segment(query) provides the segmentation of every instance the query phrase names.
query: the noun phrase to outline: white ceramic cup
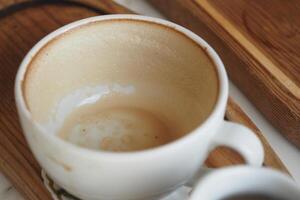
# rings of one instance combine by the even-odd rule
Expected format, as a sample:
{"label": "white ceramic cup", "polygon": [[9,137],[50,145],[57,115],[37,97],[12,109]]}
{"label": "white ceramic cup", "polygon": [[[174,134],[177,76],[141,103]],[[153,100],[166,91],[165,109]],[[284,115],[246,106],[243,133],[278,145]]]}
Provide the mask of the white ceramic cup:
{"label": "white ceramic cup", "polygon": [[[93,200],[108,199],[113,200],[142,199],[156,199],[167,194],[188,182],[200,169],[211,150],[218,146],[226,146],[235,150],[243,156],[247,164],[258,166],[262,165],[264,155],[261,143],[254,133],[246,127],[230,122],[223,121],[228,95],[228,81],[225,69],[221,60],[214,50],[200,37],[188,30],[171,22],[150,17],[131,15],[108,15],[84,19],[65,26],[55,31],[44,38],[33,47],[21,63],[15,82],[15,97],[21,124],[30,147],[36,158],[42,167],[53,180],[62,187],[79,198]],[[152,36],[153,43],[147,47],[155,55],[159,55],[160,51],[165,52],[180,52],[183,60],[189,55],[185,49],[179,45],[169,48],[176,41],[168,41],[176,33],[187,39],[207,54],[209,58],[214,64],[218,79],[218,93],[216,101],[211,112],[203,122],[198,124],[196,128],[181,138],[162,146],[147,150],[132,152],[114,152],[96,151],[83,148],[68,143],[51,133],[53,131],[42,126],[34,120],[32,114],[27,107],[23,89],[28,67],[37,54],[45,48],[52,41],[67,43],[59,51],[57,62],[61,63],[68,59],[72,61],[81,62],[80,56],[85,54],[83,43],[92,41],[94,37],[90,37],[81,41],[73,40],[64,41],[63,36],[74,30],[87,25],[93,28],[93,23],[103,22],[108,23],[124,23],[124,21],[129,24],[137,22],[149,31],[138,30],[144,37],[138,38],[134,35],[127,35],[133,46],[137,44],[136,54],[139,50],[138,46],[142,44],[141,40],[147,41],[148,34],[155,34],[156,29],[164,28],[164,38],[160,40],[161,35]],[[59,78],[64,73],[60,67],[49,85],[49,89],[43,90],[37,100],[43,99],[51,99],[51,94],[57,92],[52,88],[57,84],[59,89],[65,86],[60,81],[66,81],[79,70],[65,74],[63,80]],[[135,58],[134,50],[124,50],[114,57],[115,61],[121,58],[127,59],[126,53],[131,53],[129,57]],[[82,54],[69,58],[67,52],[63,49],[72,47]],[[86,49],[91,57],[87,62],[92,59],[93,49],[99,46],[93,46]],[[42,84],[48,80],[52,71],[44,76]],[[109,56],[114,53],[106,51],[102,54],[96,56]],[[65,106],[76,104],[76,98],[68,102]],[[202,80],[195,73],[193,79]],[[113,32],[108,39],[116,37]],[[141,62],[147,57],[139,56]],[[82,34],[89,34],[92,32],[85,32]],[[75,82],[69,86],[74,87]],[[103,29],[98,29],[100,34]],[[150,60],[155,61],[155,56]],[[158,46],[165,42],[164,46]],[[160,61],[165,62],[159,56]],[[172,76],[172,70],[168,74]],[[62,36],[60,40],[56,39]]]}
{"label": "white ceramic cup", "polygon": [[268,168],[260,168],[244,166],[237,166],[233,167],[227,167],[210,173],[202,178],[194,188],[190,198],[190,200],[197,200],[201,199],[210,200],[220,200],[229,197],[241,194],[259,194],[268,196],[280,199],[289,200],[293,200],[300,199],[300,187],[291,178],[284,174],[278,171]]}

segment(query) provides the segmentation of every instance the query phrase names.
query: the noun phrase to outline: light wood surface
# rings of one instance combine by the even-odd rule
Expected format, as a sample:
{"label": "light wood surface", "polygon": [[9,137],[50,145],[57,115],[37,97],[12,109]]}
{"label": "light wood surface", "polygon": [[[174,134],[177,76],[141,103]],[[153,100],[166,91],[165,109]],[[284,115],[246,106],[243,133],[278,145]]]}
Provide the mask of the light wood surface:
{"label": "light wood surface", "polygon": [[[14,85],[14,79],[19,65],[24,56],[35,43],[48,33],[70,22],[87,17],[107,13],[129,13],[132,12],[116,4],[109,0],[105,1],[77,1],[74,3],[58,1],[36,2],[21,0],[10,1],[2,0],[0,3],[0,90],[1,97],[0,102],[0,171],[4,173],[12,182],[19,192],[28,200],[46,200],[51,198],[44,186],[42,182],[40,174],[41,170],[38,164],[35,160],[28,147],[19,124],[15,106],[13,89]],[[257,128],[232,100],[230,100],[227,108],[226,117],[230,120],[242,123],[254,129],[265,145],[266,157],[265,165],[287,172],[286,169]],[[217,149],[210,157],[207,162],[209,166],[216,167],[227,164],[234,164],[242,161],[238,155],[231,152],[227,149]]]}
{"label": "light wood surface", "polygon": [[208,41],[219,54],[224,62],[230,78],[248,97],[272,124],[276,127],[293,143],[300,147],[300,52],[300,34],[299,30],[300,24],[300,1],[296,0],[287,1],[275,0],[250,0],[252,1],[243,0],[150,0],[151,3],[170,19],[192,30]]}

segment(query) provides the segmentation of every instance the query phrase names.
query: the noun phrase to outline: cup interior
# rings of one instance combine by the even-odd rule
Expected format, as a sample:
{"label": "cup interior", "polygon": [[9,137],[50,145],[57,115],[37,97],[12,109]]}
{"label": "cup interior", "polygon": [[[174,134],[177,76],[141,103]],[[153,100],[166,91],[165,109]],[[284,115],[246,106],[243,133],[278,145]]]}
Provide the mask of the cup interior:
{"label": "cup interior", "polygon": [[43,127],[48,134],[57,134],[69,114],[80,107],[87,109],[93,105],[98,104],[91,112],[97,112],[112,109],[115,114],[109,115],[119,119],[130,118],[129,122],[135,122],[141,124],[144,119],[148,119],[149,123],[142,124],[143,127],[154,126],[155,131],[169,132],[174,140],[188,133],[200,125],[211,113],[216,103],[218,95],[218,78],[215,66],[203,47],[183,33],[171,27],[148,21],[128,19],[111,19],[84,24],[71,29],[53,38],[34,55],[28,67],[22,84],[24,99],[33,119]]}

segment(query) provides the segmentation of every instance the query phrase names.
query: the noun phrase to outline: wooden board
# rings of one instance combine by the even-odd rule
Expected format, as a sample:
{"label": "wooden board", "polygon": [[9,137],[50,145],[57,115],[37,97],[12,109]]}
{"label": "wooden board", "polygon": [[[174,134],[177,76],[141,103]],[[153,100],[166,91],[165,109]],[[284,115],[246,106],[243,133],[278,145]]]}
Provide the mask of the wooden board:
{"label": "wooden board", "polygon": [[[109,13],[129,13],[132,12],[108,0],[94,1],[96,0],[54,1],[37,1],[13,0],[0,0],[0,7],[0,95],[1,93],[0,103],[0,171],[4,173],[12,182],[19,192],[28,200],[50,200],[51,198],[48,192],[43,185],[40,174],[41,170],[39,165],[35,160],[28,147],[19,124],[14,101],[14,79],[20,62],[32,46],[43,37],[50,32],[66,24],[76,20],[91,16]],[[231,99],[227,108],[226,117],[231,121],[236,121],[245,124],[254,130],[258,135],[264,144],[266,154],[265,165],[275,168],[288,173],[285,167],[271,148],[261,133],[249,119]],[[212,153],[207,162],[207,166],[214,167],[238,163],[242,162],[239,156],[228,150],[220,148]]]}
{"label": "wooden board", "polygon": [[299,29],[300,25],[300,1],[296,0],[283,1],[278,0],[186,0],[150,0],[151,3],[170,19],[192,30],[208,41],[219,54],[224,62],[230,78],[247,96],[272,124],[276,127],[293,143],[300,147],[300,33]]}

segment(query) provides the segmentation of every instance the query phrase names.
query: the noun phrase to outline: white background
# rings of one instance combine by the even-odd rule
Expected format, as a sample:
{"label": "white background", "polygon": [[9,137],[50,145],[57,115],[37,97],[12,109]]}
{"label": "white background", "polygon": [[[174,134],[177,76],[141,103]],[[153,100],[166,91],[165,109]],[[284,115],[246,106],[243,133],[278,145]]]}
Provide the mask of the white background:
{"label": "white background", "polygon": [[[266,120],[258,111],[247,99],[231,82],[230,84],[230,94],[254,122],[262,132],[280,158],[284,163],[296,181],[300,186],[300,150],[287,141],[273,126],[269,124]],[[133,10],[138,13],[145,15],[163,18],[157,11],[144,0],[114,0],[117,2]],[[7,200],[24,200],[15,189],[11,185],[9,181],[0,173],[0,199]]]}

